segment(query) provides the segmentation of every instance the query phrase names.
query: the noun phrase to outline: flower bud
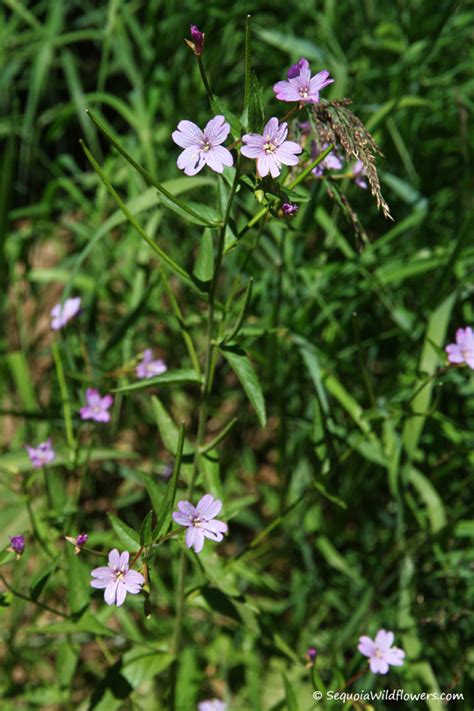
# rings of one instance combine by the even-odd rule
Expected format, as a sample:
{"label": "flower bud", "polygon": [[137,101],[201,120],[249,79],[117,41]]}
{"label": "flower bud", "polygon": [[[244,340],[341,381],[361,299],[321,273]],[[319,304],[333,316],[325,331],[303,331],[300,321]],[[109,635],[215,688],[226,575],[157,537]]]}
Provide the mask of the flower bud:
{"label": "flower bud", "polygon": [[200,56],[204,50],[205,38],[205,34],[199,30],[197,26],[192,24],[190,27],[191,41],[186,39],[184,40],[193,51],[196,56]]}

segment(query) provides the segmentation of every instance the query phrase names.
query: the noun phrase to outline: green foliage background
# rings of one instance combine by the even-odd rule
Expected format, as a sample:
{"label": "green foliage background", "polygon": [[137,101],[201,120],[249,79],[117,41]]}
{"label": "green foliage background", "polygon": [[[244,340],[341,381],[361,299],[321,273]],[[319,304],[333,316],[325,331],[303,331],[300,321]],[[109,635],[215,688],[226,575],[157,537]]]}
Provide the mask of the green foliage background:
{"label": "green foliage background", "polygon": [[[1,380],[1,547],[11,534],[29,532],[28,550],[19,562],[2,557],[4,580],[40,605],[2,592],[2,708],[166,709],[178,541],[159,547],[151,580],[151,617],[143,618],[140,601],[128,598],[126,608],[109,608],[95,595],[89,613],[89,571],[97,562],[89,553],[74,558],[61,536],[87,529],[92,549],[124,548],[128,533],[107,519],[108,512],[138,532],[150,506],[142,472],[150,474],[162,496],[167,485],[161,473],[172,457],[158,433],[149,390],[117,394],[112,425],[89,434],[92,449],[72,466],[67,457],[68,436],[47,316],[65,289],[84,298],[81,322],[60,345],[76,432],[85,383],[93,382],[105,391],[134,380],[122,367],[144,348],[153,346],[175,370],[192,368],[155,256],[125,221],[83,155],[78,139],[84,139],[144,228],[171,257],[192,272],[202,238],[202,226],[188,225],[157,200],[156,193],[101,137],[84,111],[88,107],[103,118],[137,161],[182,198],[217,204],[215,176],[205,171],[192,180],[179,173],[171,133],[183,117],[204,125],[211,114],[193,55],[183,42],[192,21],[207,32],[205,62],[213,89],[238,116],[243,107],[245,15],[252,13],[252,63],[263,89],[267,117],[285,113],[270,88],[301,55],[316,69],[328,68],[337,81],[326,91],[330,98],[352,97],[354,110],[374,134],[386,157],[379,164],[382,187],[396,222],[390,224],[377,213],[369,194],[348,183],[344,188],[370,239],[363,247],[321,183],[308,186],[309,199],[288,227],[275,218],[263,229],[253,253],[257,230],[226,258],[222,300],[234,284],[239,295],[227,304],[228,323],[236,320],[244,286],[253,276],[253,296],[241,337],[264,389],[268,423],[263,430],[226,361],[219,362],[212,421],[215,435],[233,415],[240,418],[207,473],[216,493],[221,492],[231,534],[220,547],[209,546],[191,572],[186,644],[179,668],[179,709],[194,709],[198,700],[218,695],[240,710],[342,708],[312,701],[314,688],[340,689],[366,665],[356,648],[359,635],[392,628],[409,659],[385,679],[367,673],[349,688],[464,692],[460,709],[473,707],[474,660],[472,606],[474,597],[473,380],[467,369],[445,370],[444,347],[459,326],[473,325],[472,150],[474,12],[469,3],[411,1],[243,2],[74,2],[5,0],[0,10],[0,133],[2,145],[0,180]],[[50,472],[55,505],[47,512],[40,478],[32,477],[26,491],[20,472],[30,471],[23,443],[41,441],[50,434],[62,455]],[[176,423],[184,421],[191,440],[196,427],[197,385],[177,383],[154,390]],[[204,305],[175,279],[169,280],[188,330],[202,348]],[[251,217],[259,207],[250,192],[238,198],[244,218]],[[315,671],[305,669],[304,654],[310,644],[319,650]],[[67,505],[78,485],[83,486],[79,507]],[[25,504],[28,493],[37,492],[29,516]],[[446,707],[433,699],[425,705],[432,711]],[[62,620],[43,605],[68,615]]]}

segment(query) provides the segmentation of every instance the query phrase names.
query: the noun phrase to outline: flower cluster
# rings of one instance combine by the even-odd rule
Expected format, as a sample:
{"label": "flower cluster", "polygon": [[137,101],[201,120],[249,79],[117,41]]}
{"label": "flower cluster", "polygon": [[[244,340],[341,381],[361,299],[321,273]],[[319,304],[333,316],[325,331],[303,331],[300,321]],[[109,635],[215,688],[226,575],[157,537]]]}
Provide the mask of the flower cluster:
{"label": "flower cluster", "polygon": [[[177,166],[189,176],[195,175],[206,165],[216,172],[222,173],[225,167],[231,167],[234,161],[231,151],[222,145],[229,135],[231,127],[223,115],[217,115],[207,123],[203,131],[190,120],[181,120],[172,135],[175,143],[184,149],[177,161]],[[299,163],[297,156],[303,149],[299,144],[287,140],[288,126],[286,122],[279,122],[278,117],[273,117],[266,123],[262,134],[252,133],[243,135],[241,139],[243,145],[240,152],[243,156],[256,160],[258,176],[263,177],[270,175],[274,178],[279,177],[282,165],[295,166]],[[287,102],[314,103],[319,102],[319,92],[335,80],[329,78],[329,72],[324,70],[312,77],[308,61],[302,57],[298,63],[289,68],[287,80],[278,82],[273,87],[277,99]],[[197,55],[202,53],[204,36],[196,26],[191,26],[192,43],[187,41]]]}

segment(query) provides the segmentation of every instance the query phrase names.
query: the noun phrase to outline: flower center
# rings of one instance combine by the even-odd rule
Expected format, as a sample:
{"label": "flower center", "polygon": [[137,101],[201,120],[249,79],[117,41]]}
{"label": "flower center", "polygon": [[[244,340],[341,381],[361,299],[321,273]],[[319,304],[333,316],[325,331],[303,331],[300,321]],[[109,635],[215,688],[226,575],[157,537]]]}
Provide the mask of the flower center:
{"label": "flower center", "polygon": [[375,650],[374,657],[379,659],[383,657],[384,656],[382,650],[378,648]]}
{"label": "flower center", "polygon": [[212,147],[209,141],[210,140],[204,139],[206,140],[202,140],[200,144],[201,150],[204,152],[208,152],[211,148]]}
{"label": "flower center", "polygon": [[123,569],[118,569],[116,568],[114,572],[115,572],[115,575],[116,581],[122,580],[124,578],[125,574],[126,571]]}
{"label": "flower center", "polygon": [[268,154],[273,154],[276,149],[276,145],[272,141],[271,137],[267,136],[265,140],[266,141],[263,146],[263,150]]}
{"label": "flower center", "polygon": [[461,353],[464,359],[466,360],[469,358],[473,358],[474,356],[474,349],[469,347],[463,347],[465,348],[461,348]]}
{"label": "flower center", "polygon": [[97,414],[101,413],[102,409],[100,405],[99,404],[95,404],[92,409],[95,414]]}
{"label": "flower center", "polygon": [[198,516],[194,516],[196,517],[190,517],[191,522],[194,527],[200,527],[202,523],[202,521],[200,517]]}
{"label": "flower center", "polygon": [[309,90],[308,86],[301,86],[298,91],[299,91],[300,96],[303,98],[307,98],[309,95]]}

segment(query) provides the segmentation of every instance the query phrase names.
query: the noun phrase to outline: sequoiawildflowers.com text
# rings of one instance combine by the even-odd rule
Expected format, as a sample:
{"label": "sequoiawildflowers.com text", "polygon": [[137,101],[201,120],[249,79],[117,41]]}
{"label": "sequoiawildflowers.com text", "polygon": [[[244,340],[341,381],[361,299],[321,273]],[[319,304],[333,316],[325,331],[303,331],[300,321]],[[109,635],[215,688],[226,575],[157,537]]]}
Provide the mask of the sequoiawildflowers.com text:
{"label": "sequoiawildflowers.com text", "polygon": [[336,700],[344,703],[354,701],[366,701],[370,702],[377,701],[443,701],[464,700],[464,693],[454,692],[407,692],[402,689],[389,690],[387,689],[377,691],[363,691],[358,692],[336,691],[327,690],[324,694],[318,690],[313,693],[314,700]]}

